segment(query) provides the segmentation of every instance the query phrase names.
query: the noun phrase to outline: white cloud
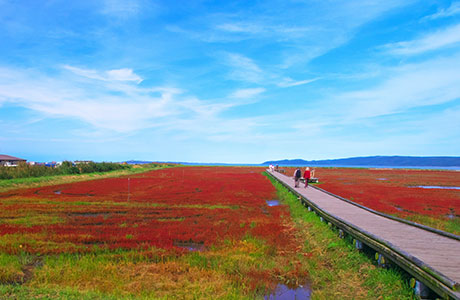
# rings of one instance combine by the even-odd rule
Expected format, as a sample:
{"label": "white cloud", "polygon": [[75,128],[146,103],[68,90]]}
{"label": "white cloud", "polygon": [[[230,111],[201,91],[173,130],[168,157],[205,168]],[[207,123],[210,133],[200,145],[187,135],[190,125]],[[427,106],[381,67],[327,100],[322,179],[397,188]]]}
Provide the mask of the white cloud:
{"label": "white cloud", "polygon": [[455,45],[459,44],[460,40],[460,23],[446,28],[433,33],[428,34],[418,39],[410,41],[406,41],[388,45],[386,46],[389,50],[390,53],[400,55],[408,55],[419,54],[424,52],[436,50]]}
{"label": "white cloud", "polygon": [[260,94],[264,92],[266,90],[263,88],[251,88],[247,89],[241,89],[237,90],[230,95],[230,98],[244,99],[245,98],[251,98]]}
{"label": "white cloud", "polygon": [[[215,28],[223,33],[236,34],[243,34],[250,35],[252,39],[258,39],[270,37],[270,38],[278,40],[289,40],[301,37],[314,31],[316,27],[310,26],[304,26],[306,27],[299,26],[275,25],[268,23],[265,21],[254,21],[250,22],[229,22],[217,25]],[[245,38],[242,35],[241,38]]]}
{"label": "white cloud", "polygon": [[125,18],[136,15],[141,11],[142,7],[140,1],[136,0],[124,1],[126,0],[104,0],[103,2],[102,13],[108,15],[120,18]]}
{"label": "white cloud", "polygon": [[216,26],[216,29],[227,32],[236,33],[246,33],[255,34],[259,33],[263,31],[263,29],[259,24],[251,23],[245,23],[239,22],[237,23],[227,23],[221,24]]}
{"label": "white cloud", "polygon": [[[174,97],[174,89],[158,89],[159,96],[149,96],[150,90],[128,90],[131,96],[121,91],[121,95],[111,95],[110,85],[105,86],[87,84],[82,88],[67,78],[53,78],[40,74],[29,75],[26,71],[3,69],[2,73],[11,75],[0,77],[0,97],[16,105],[25,107],[48,116],[77,119],[93,125],[98,128],[108,129],[120,132],[127,132],[157,125],[157,119],[182,113],[174,104],[181,101]],[[83,73],[89,78],[97,78],[102,72],[92,71]]]}
{"label": "white cloud", "polygon": [[255,62],[251,59],[245,56],[238,54],[234,53],[230,53],[226,55],[226,62],[232,69],[230,75],[231,79],[252,82],[260,82],[263,78],[263,72]]}
{"label": "white cloud", "polygon": [[[11,105],[22,107],[34,111],[45,118],[58,118],[74,120],[78,120],[90,125],[98,132],[109,131],[115,133],[130,133],[149,128],[165,132],[189,132],[189,139],[193,134],[206,135],[217,135],[231,132],[235,134],[240,131],[239,127],[228,128],[222,125],[229,122],[233,124],[240,122],[238,118],[229,120],[221,119],[220,114],[229,108],[244,104],[243,102],[235,101],[223,103],[218,102],[204,101],[192,96],[183,95],[180,89],[168,87],[160,87],[142,88],[131,82],[120,84],[118,80],[132,77],[130,72],[115,73],[109,76],[114,82],[110,81],[101,75],[108,76],[104,71],[80,69],[73,69],[80,75],[90,79],[98,79],[102,81],[85,81],[83,85],[67,74],[62,77],[52,77],[30,70],[0,68],[0,102],[7,102]],[[236,91],[234,95],[241,97],[250,97],[262,93],[264,89],[259,88]],[[251,131],[247,123],[244,130]]]}
{"label": "white cloud", "polygon": [[134,74],[132,69],[122,68],[124,69],[119,69],[106,71],[107,77],[109,80],[124,81],[135,81],[138,83],[142,82],[143,79],[135,73]]}
{"label": "white cloud", "polygon": [[105,81],[133,81],[139,83],[143,81],[141,77],[134,73],[132,69],[127,68],[117,69],[105,71],[101,71],[86,69],[65,65],[64,68],[80,76],[86,77],[92,79],[100,80]]}
{"label": "white cloud", "polygon": [[336,106],[342,105],[344,107],[340,111],[345,121],[350,121],[362,118],[367,118],[402,112],[412,108],[440,104],[445,103],[460,98],[460,59],[460,55],[455,55],[450,57],[431,60],[426,62],[415,64],[409,64],[392,70],[388,70],[390,77],[377,86],[366,89],[341,94],[336,99]]}
{"label": "white cloud", "polygon": [[307,80],[294,81],[293,79],[286,77],[288,78],[283,78],[283,80],[277,84],[280,87],[290,87],[307,84],[316,81],[320,79],[320,78],[307,79]]}
{"label": "white cloud", "polygon": [[435,13],[423,19],[430,19],[430,20],[448,17],[460,14],[460,2],[454,2],[446,9],[442,9]]}

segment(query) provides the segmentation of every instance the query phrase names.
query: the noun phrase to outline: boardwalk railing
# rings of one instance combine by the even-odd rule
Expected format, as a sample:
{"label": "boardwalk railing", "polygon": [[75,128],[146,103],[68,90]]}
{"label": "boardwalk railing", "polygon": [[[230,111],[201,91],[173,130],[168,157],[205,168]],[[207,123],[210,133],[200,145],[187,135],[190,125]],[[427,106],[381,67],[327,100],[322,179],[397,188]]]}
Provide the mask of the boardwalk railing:
{"label": "boardwalk railing", "polygon": [[[295,188],[290,184],[291,179],[284,175],[275,172],[273,173],[268,171],[267,173],[278,181],[296,195],[297,195],[304,206],[313,211],[332,226],[333,225],[338,228],[340,232],[344,232],[352,236],[355,240],[357,248],[361,247],[362,243],[373,249],[377,254],[392,262],[400,267],[415,278],[413,286],[419,296],[423,297],[425,293],[430,293],[426,286],[440,296],[446,299],[460,299],[460,283],[455,279],[449,277],[440,272],[436,266],[431,266],[411,253],[402,249],[388,240],[362,227],[355,224],[319,205],[313,200],[309,198],[305,189]],[[405,227],[409,226],[427,232],[427,235],[434,235],[441,236],[455,246],[452,262],[460,274],[459,252],[455,253],[456,249],[460,249],[460,236],[438,230],[406,220],[384,214],[363,206],[314,186],[308,186],[313,188],[320,193],[349,204],[375,215],[375,219],[382,217],[397,222]],[[429,247],[432,241],[426,240],[426,247]],[[434,253],[434,255],[444,255],[441,253]]]}

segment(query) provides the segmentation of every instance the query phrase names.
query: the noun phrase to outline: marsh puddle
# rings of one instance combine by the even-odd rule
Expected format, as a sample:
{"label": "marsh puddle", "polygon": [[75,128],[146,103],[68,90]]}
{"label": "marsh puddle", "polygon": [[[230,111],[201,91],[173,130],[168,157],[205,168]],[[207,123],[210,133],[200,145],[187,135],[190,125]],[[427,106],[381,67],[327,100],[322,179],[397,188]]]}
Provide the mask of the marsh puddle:
{"label": "marsh puddle", "polygon": [[271,207],[273,206],[277,206],[281,204],[280,203],[279,200],[273,199],[275,200],[266,200],[267,205]]}
{"label": "marsh puddle", "polygon": [[377,180],[382,180],[380,181],[389,180],[386,178],[377,178]]}
{"label": "marsh puddle", "polygon": [[[83,194],[75,193],[66,193],[64,192],[63,194],[62,190],[57,190],[53,191],[55,193],[53,194],[59,195],[74,196],[81,196],[90,197],[95,196],[95,194],[87,193],[81,193]],[[37,194],[38,194],[38,191],[34,192]]]}
{"label": "marsh puddle", "polygon": [[460,217],[459,215],[456,215],[455,210],[451,208],[449,214],[447,214],[447,217],[452,220],[458,217]]}
{"label": "marsh puddle", "polygon": [[206,248],[205,247],[203,242],[184,241],[175,241],[174,240],[173,245],[180,248],[184,248],[189,250],[190,251],[202,251]]}
{"label": "marsh puddle", "polygon": [[268,295],[265,295],[264,299],[267,300],[282,300],[303,299],[310,299],[311,294],[311,290],[306,286],[300,286],[294,289],[292,289],[285,285],[279,284],[274,292]]}
{"label": "marsh puddle", "polygon": [[412,188],[416,188],[433,189],[447,189],[460,190],[460,187],[454,186],[408,186]]}
{"label": "marsh puddle", "polygon": [[451,220],[455,219],[456,217],[457,219],[457,215],[451,213],[446,216]]}

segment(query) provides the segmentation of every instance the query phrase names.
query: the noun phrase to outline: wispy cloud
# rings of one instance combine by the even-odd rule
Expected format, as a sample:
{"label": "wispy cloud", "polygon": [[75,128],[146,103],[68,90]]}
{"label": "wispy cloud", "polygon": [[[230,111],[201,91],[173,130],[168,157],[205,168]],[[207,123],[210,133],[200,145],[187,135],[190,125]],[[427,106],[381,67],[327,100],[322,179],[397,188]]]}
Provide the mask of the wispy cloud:
{"label": "wispy cloud", "polygon": [[[196,135],[211,136],[235,135],[242,130],[246,132],[251,131],[250,126],[239,118],[229,119],[222,118],[220,114],[230,108],[247,103],[237,99],[248,99],[264,92],[264,88],[240,89],[230,95],[235,101],[205,101],[193,96],[187,95],[180,89],[168,87],[139,87],[131,76],[135,72],[108,73],[104,71],[89,69],[72,69],[74,73],[87,79],[83,86],[65,73],[55,77],[28,70],[0,68],[0,103],[7,103],[34,111],[45,118],[58,118],[78,120],[92,126],[99,136],[103,132],[124,134],[131,133],[149,128],[165,132],[175,131],[178,136],[184,131],[189,139]],[[119,84],[118,80],[128,80],[127,84]],[[233,127],[227,127],[222,124],[232,124]],[[68,66],[64,69],[69,70]]]}
{"label": "wispy cloud", "polygon": [[435,59],[416,64],[410,64],[388,71],[391,75],[379,85],[366,89],[351,92],[343,93],[336,98],[340,102],[336,102],[337,107],[343,107],[339,112],[346,121],[356,120],[362,118],[369,118],[396,113],[403,112],[413,108],[441,104],[460,98],[460,74],[458,71],[460,68],[460,55],[456,55],[445,58]]}
{"label": "wispy cloud", "polygon": [[226,23],[220,24],[216,26],[216,29],[219,30],[226,32],[235,33],[246,33],[255,34],[260,33],[264,31],[263,27],[258,24],[246,22],[245,23],[239,22],[237,23]]}
{"label": "wispy cloud", "polygon": [[251,88],[247,89],[241,89],[237,90],[230,95],[230,98],[235,98],[240,99],[251,98],[256,96],[264,92],[266,90],[263,88]]}
{"label": "wispy cloud", "polygon": [[64,68],[76,74],[87,78],[105,81],[133,81],[139,83],[143,81],[141,77],[134,73],[132,69],[126,68],[102,71],[81,68],[65,65]]}
{"label": "wispy cloud", "polygon": [[[59,77],[51,77],[38,73],[32,75],[30,71],[8,69],[2,68],[0,79],[0,101],[6,102],[32,110],[50,117],[73,118],[92,125],[96,128],[111,130],[118,132],[128,132],[153,127],[161,126],[183,116],[198,118],[217,115],[227,108],[237,104],[219,104],[207,103],[198,99],[180,95],[180,90],[167,87],[141,88],[130,85],[116,85],[118,89],[113,89],[113,85],[109,82],[102,86],[97,82],[88,82],[82,87],[67,76]],[[77,69],[77,74],[90,79],[97,79],[105,82],[109,80],[125,80],[137,82],[131,72],[111,73],[95,70],[78,72],[86,69]]]}
{"label": "wispy cloud", "polygon": [[264,78],[263,73],[260,67],[251,59],[243,55],[234,53],[227,53],[226,56],[226,61],[227,65],[231,67],[230,78],[234,80],[237,80],[249,82],[259,82]]}
{"label": "wispy cloud", "polygon": [[138,0],[132,0],[128,1],[120,0],[103,0],[103,6],[101,12],[104,14],[112,16],[119,18],[126,18],[137,15],[142,9],[141,2]]}
{"label": "wispy cloud", "polygon": [[424,19],[428,20],[432,20],[442,18],[444,18],[460,14],[460,2],[454,2],[446,9],[442,9],[435,13],[424,18]]}
{"label": "wispy cloud", "polygon": [[[353,1],[337,2],[331,11],[331,3],[327,1],[302,1],[308,5],[282,5],[283,9],[279,9],[279,5],[267,4],[257,4],[251,9],[240,10],[236,13],[212,13],[203,15],[189,23],[172,25],[165,27],[169,31],[183,35],[184,38],[193,39],[208,43],[238,43],[250,40],[256,45],[260,43],[264,45],[274,45],[273,50],[274,55],[271,60],[270,64],[287,69],[297,65],[307,63],[313,59],[347,43],[354,35],[357,28],[393,9],[409,5],[416,0],[401,1],[397,0],[391,0],[383,2],[373,1]],[[263,11],[262,14],[252,12],[254,11]]]}
{"label": "wispy cloud", "polygon": [[283,79],[283,80],[277,84],[280,87],[290,87],[302,85],[307,84],[318,80],[321,78],[316,78],[304,80],[296,81],[288,77],[284,78]]}
{"label": "wispy cloud", "polygon": [[410,41],[406,41],[388,45],[386,47],[390,53],[398,55],[410,55],[422,53],[429,51],[438,50],[446,47],[458,45],[460,42],[460,24],[457,24],[432,33],[431,33],[414,40]]}
{"label": "wispy cloud", "polygon": [[216,25],[215,30],[220,31],[224,34],[242,34],[251,35],[251,39],[263,39],[268,37],[273,38],[277,40],[290,40],[295,38],[299,38],[313,32],[318,27],[312,26],[291,26],[267,23],[267,21],[252,21],[242,22],[236,21],[238,22],[229,22]]}

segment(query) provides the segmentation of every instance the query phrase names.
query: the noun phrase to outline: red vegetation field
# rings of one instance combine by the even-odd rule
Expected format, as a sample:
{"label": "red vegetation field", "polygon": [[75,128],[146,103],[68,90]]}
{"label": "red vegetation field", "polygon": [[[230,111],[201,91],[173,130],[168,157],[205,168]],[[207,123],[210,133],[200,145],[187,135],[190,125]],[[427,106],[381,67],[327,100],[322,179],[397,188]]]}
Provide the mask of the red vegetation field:
{"label": "red vegetation field", "polygon": [[[418,221],[423,221],[423,216],[444,220],[455,221],[460,217],[460,189],[432,189],[420,188],[416,186],[437,186],[460,187],[460,172],[447,170],[438,171],[434,170],[394,169],[370,169],[348,168],[316,168],[315,176],[319,178],[321,188],[375,210],[386,213],[393,214]],[[295,169],[287,168],[287,175],[291,176]],[[422,216],[422,220],[416,216]]]}
{"label": "red vegetation field", "polygon": [[[55,253],[84,252],[102,248],[123,248],[156,247],[178,252],[185,251],[184,247],[207,247],[222,242],[226,239],[240,239],[248,234],[266,241],[272,245],[287,245],[292,237],[283,224],[283,215],[290,214],[284,206],[267,206],[266,201],[276,197],[276,191],[268,179],[261,174],[264,169],[256,168],[182,167],[159,170],[127,177],[113,178],[8,192],[0,195],[0,234],[3,238],[0,247],[1,251],[13,254],[24,250],[30,253]],[[8,234],[11,238],[5,239]]]}

